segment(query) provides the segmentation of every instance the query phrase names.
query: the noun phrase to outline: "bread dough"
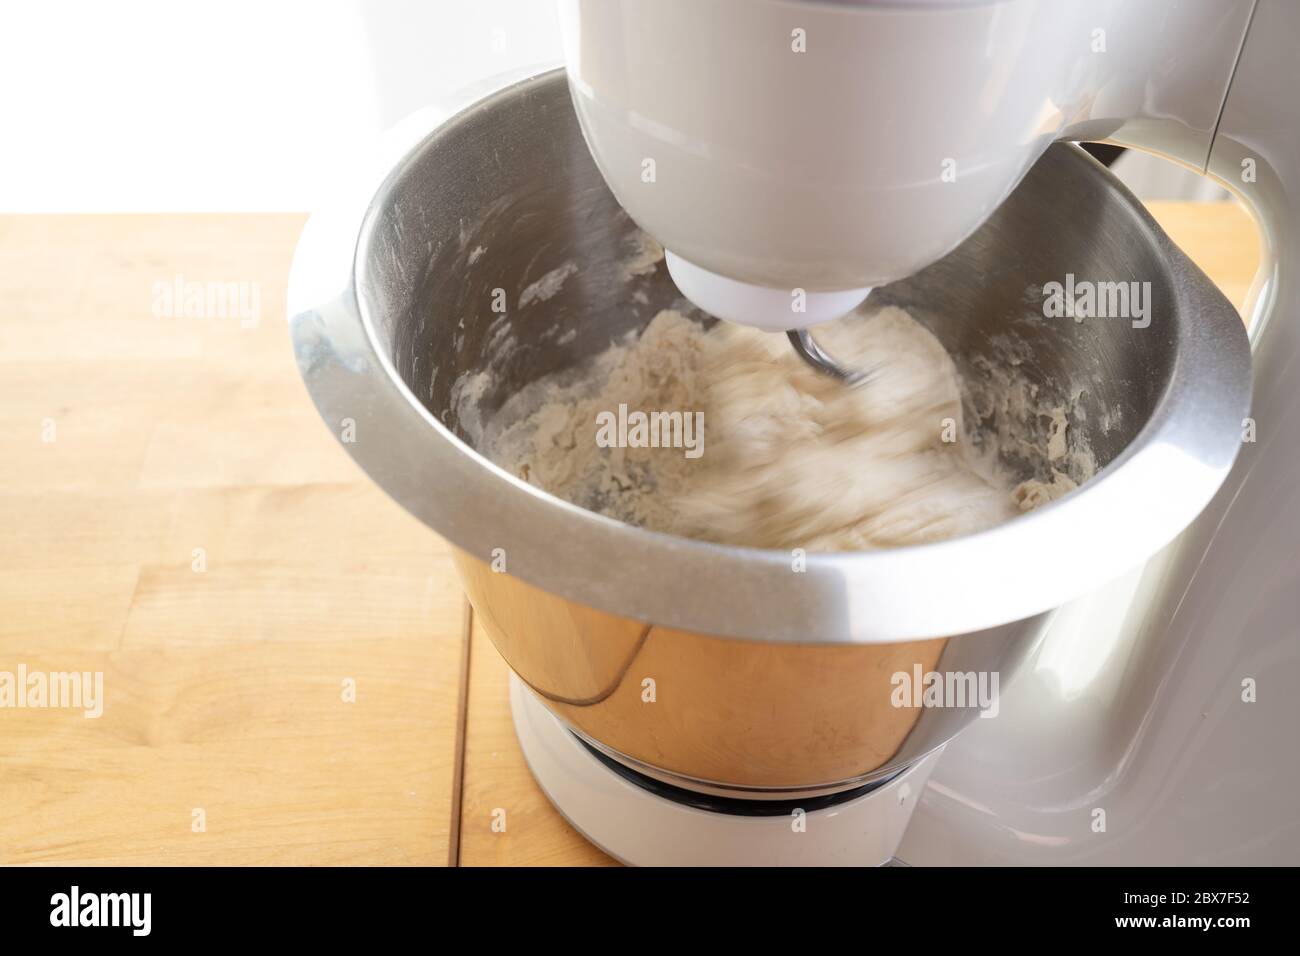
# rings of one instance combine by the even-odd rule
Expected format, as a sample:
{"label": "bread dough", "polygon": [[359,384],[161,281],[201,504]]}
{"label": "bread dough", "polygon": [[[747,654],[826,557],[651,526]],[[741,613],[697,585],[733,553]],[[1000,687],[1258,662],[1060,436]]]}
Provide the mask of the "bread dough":
{"label": "bread dough", "polygon": [[[963,428],[960,384],[952,360],[934,336],[904,311],[890,306],[865,317],[856,315],[814,331],[821,345],[845,364],[878,370],[866,385],[851,389],[805,365],[783,336],[719,322],[709,330],[673,310],[660,311],[640,336],[614,344],[579,378],[536,382],[502,406],[476,444],[494,461],[533,484],[581,506],[654,530],[730,544],[811,551],[876,549],[936,541],[988,528],[1074,488],[1071,479],[1017,483],[1000,474],[988,453],[977,455]],[[620,404],[631,410],[703,413],[703,453],[690,458],[682,447],[603,447],[597,440],[601,417],[618,414]],[[1052,425],[1049,452],[1065,453],[1065,413]]]}

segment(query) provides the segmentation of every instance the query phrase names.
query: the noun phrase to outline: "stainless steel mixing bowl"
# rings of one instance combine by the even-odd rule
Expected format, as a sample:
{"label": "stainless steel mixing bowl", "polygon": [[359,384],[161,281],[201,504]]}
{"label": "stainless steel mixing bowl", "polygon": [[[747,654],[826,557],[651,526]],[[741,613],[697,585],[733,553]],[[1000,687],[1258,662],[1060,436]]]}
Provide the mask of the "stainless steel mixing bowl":
{"label": "stainless steel mixing bowl", "polygon": [[[975,426],[1043,436],[1048,421],[1035,410],[988,404],[977,396],[990,376],[1009,374],[1040,401],[1072,403],[1071,442],[1092,449],[1101,473],[1078,492],[991,530],[941,543],[872,553],[813,554],[799,573],[787,552],[720,546],[649,532],[582,510],[527,485],[493,465],[470,446],[454,388],[465,375],[490,369],[491,385],[471,414],[489,415],[524,384],[577,365],[670,305],[683,305],[663,267],[630,280],[622,268],[639,235],[605,186],[584,145],[562,73],[556,70],[492,94],[429,133],[390,172],[356,229],[352,274],[334,276],[342,293],[290,317],[297,360],[312,397],[332,429],[352,421],[347,450],[399,503],[451,542],[475,614],[512,668],[569,726],[626,763],[685,786],[757,797],[834,790],[884,776],[941,745],[977,714],[977,709],[893,706],[894,674],[997,672],[1004,687],[1057,608],[1153,555],[1189,523],[1220,485],[1236,453],[1250,392],[1250,358],[1244,328],[1232,308],[1113,177],[1074,146],[1053,146],[979,232],[940,262],[909,280],[874,292],[872,301],[904,304],[946,344],[972,390],[966,417]],[[1150,283],[1151,321],[1045,319],[1042,286],[1067,278]],[[550,298],[522,292],[556,268],[571,273]],[[318,268],[304,240],[290,289]],[[1027,476],[1042,464],[1010,454],[1005,462]],[[495,548],[505,559],[505,574],[489,567]],[[506,313],[492,311],[505,289]]]}

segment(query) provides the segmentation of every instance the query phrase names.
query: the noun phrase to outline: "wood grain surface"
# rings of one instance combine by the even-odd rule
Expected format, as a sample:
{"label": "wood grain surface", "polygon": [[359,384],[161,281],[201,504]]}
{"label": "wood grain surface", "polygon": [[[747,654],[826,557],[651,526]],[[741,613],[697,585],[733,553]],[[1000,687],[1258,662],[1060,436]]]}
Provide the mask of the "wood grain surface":
{"label": "wood grain surface", "polygon": [[[104,715],[90,719],[76,709],[0,708],[0,863],[385,863],[491,865],[611,864],[561,819],[530,778],[511,727],[503,662],[481,632],[466,639],[462,596],[444,545],[367,481],[319,420],[293,366],[284,320],[285,277],[302,215],[0,217],[0,672],[103,672]],[[1163,203],[1151,206],[1158,220],[1241,309],[1259,259],[1251,221],[1236,206]],[[257,292],[258,319],[160,307],[160,284],[174,284],[239,283]],[[490,825],[497,809],[505,810],[505,833]]]}
{"label": "wood grain surface", "polygon": [[[462,599],[442,543],[375,488],[345,454],[318,417],[294,368],[284,315],[287,266],[304,217],[297,216],[19,217],[0,223],[0,671],[103,672],[105,705],[98,719],[67,709],[0,709],[0,861],[8,863],[446,863],[450,858],[462,650]],[[156,283],[173,284],[233,282],[258,291],[258,316],[168,314]],[[355,703],[344,700],[345,680],[355,682]]]}

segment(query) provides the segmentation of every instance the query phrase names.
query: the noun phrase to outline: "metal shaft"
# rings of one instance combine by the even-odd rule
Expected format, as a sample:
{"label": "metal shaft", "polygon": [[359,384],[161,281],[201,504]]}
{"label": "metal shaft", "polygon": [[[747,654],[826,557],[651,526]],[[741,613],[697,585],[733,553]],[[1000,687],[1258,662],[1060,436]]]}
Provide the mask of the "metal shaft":
{"label": "metal shaft", "polygon": [[787,336],[796,353],[808,364],[818,371],[841,381],[852,388],[868,382],[876,370],[853,369],[844,366],[829,356],[816,342],[807,329],[788,330]]}

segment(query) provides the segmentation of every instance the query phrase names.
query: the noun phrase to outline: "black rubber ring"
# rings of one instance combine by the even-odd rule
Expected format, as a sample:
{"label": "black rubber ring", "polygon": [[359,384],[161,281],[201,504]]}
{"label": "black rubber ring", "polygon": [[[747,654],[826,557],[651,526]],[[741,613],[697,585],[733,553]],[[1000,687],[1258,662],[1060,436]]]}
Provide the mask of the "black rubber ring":
{"label": "black rubber ring", "polygon": [[751,799],[728,797],[702,793],[673,785],[641,773],[606,755],[575,734],[575,739],[603,764],[624,779],[658,797],[699,810],[737,816],[788,816],[797,808],[809,813],[849,802],[883,786],[897,777],[901,770],[884,778],[847,790],[825,795],[793,799]]}

